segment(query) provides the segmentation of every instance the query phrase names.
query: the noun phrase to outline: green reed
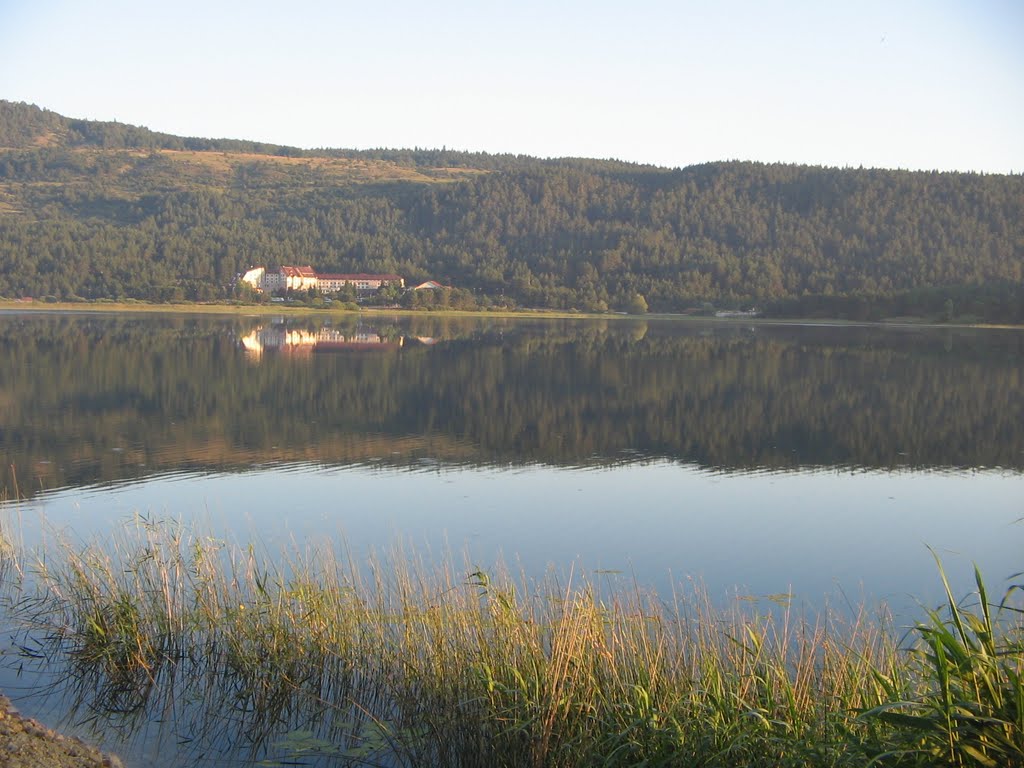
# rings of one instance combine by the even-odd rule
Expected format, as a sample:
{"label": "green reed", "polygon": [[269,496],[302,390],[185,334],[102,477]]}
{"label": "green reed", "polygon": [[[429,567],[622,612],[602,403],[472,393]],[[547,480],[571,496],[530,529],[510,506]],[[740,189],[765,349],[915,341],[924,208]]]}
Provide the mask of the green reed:
{"label": "green reed", "polygon": [[883,679],[888,695],[885,703],[864,713],[864,718],[894,725],[891,746],[876,757],[879,764],[902,764],[909,756],[927,764],[1005,768],[1024,765],[1024,624],[1021,620],[1022,609],[1008,604],[1013,595],[1024,588],[1023,584],[1012,584],[998,605],[991,602],[981,572],[975,567],[976,603],[969,607],[956,601],[939,562],[939,571],[946,594],[945,610],[926,610],[926,620],[914,627],[918,642],[910,651],[908,662],[913,684],[900,686]]}
{"label": "green reed", "polygon": [[[886,622],[866,616],[803,618],[787,604],[762,613],[742,605],[717,610],[700,590],[663,599],[637,588],[614,590],[582,578],[533,580],[467,566],[427,567],[401,551],[359,566],[327,549],[293,554],[281,566],[250,548],[231,547],[179,527],[142,523],[115,548],[64,546],[58,560],[37,568],[36,591],[17,600],[13,610],[44,636],[39,653],[65,655],[83,696],[131,712],[159,711],[181,697],[200,702],[204,728],[241,728],[253,746],[328,757],[350,764],[469,766],[673,766],[1020,765],[1022,750],[1022,614],[1011,605],[1019,586],[993,607],[980,576],[973,610],[949,598],[945,613],[930,612],[903,649]],[[289,738],[274,743],[272,734],[290,730]],[[176,684],[175,697],[160,693]]]}

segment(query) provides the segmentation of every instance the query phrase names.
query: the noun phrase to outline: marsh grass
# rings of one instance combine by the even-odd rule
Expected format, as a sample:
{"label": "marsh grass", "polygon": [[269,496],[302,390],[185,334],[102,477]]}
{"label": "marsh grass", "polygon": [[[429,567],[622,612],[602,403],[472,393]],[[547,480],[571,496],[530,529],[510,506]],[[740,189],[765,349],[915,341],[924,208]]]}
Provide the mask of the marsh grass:
{"label": "marsh grass", "polygon": [[698,590],[664,599],[637,588],[609,589],[580,577],[533,579],[466,566],[427,567],[401,551],[359,566],[327,550],[296,552],[282,564],[249,548],[232,547],[176,526],[142,522],[115,547],[64,547],[59,562],[36,566],[35,591],[13,606],[32,631],[41,657],[67,659],[75,704],[118,713],[127,721],[175,720],[195,744],[242,743],[252,759],[324,760],[331,764],[434,766],[698,766],[1019,765],[1022,747],[1021,614],[1010,604],[1021,588],[1013,586],[999,605],[992,606],[980,576],[973,610],[949,598],[945,612],[931,611],[902,647],[886,623],[867,615],[802,617],[788,603],[763,612],[742,604],[720,610]]}
{"label": "marsh grass", "polygon": [[1021,608],[1011,604],[1011,599],[1024,588],[1024,584],[1011,584],[999,604],[992,603],[980,571],[975,567],[976,592],[971,605],[956,601],[939,562],[938,566],[947,599],[943,610],[925,610],[926,619],[915,627],[916,644],[909,651],[908,665],[912,683],[908,686],[898,686],[885,679],[886,703],[864,713],[864,719],[882,721],[895,726],[891,747],[877,756],[877,762],[899,764],[904,758],[914,757],[926,764],[1007,768],[1024,765],[1024,637]]}

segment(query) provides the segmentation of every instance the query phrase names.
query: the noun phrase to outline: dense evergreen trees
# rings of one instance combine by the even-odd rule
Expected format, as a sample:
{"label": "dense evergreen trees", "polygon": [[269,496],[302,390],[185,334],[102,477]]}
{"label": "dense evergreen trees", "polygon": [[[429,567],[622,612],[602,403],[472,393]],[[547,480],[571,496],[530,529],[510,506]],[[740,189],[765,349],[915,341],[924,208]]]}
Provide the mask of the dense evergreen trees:
{"label": "dense evergreen trees", "polygon": [[817,168],[730,162],[668,170],[609,161],[551,160],[427,150],[304,151],[249,142],[180,138],[121,124],[73,120],[27,105],[0,102],[0,288],[0,295],[213,299],[234,295],[237,274],[252,264],[309,263],[325,271],[397,272],[412,282],[430,278],[474,292],[476,301],[563,308],[636,310],[645,303],[654,311],[755,304],[768,311],[868,318],[904,314],[1024,321],[1024,180],[1018,176]]}

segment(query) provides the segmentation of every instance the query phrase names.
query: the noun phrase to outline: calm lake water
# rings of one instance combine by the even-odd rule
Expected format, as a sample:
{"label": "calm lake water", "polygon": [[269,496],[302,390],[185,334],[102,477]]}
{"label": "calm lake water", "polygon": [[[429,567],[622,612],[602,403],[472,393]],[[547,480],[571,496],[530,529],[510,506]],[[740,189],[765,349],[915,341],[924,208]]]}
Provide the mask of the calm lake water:
{"label": "calm lake water", "polygon": [[[499,559],[533,575],[601,572],[601,581],[643,584],[667,595],[673,585],[700,581],[715,600],[790,592],[802,606],[886,603],[901,616],[942,598],[930,547],[943,558],[955,592],[968,593],[975,561],[995,586],[1024,566],[1024,331],[806,326],[637,320],[587,321],[366,317],[330,320],[0,314],[0,483],[9,499],[2,511],[27,547],[40,547],[59,534],[85,540],[116,537],[135,516],[183,521],[243,545],[256,540],[266,551],[330,540],[361,557],[402,543],[428,562],[446,557],[491,568]],[[0,686],[17,696],[33,685],[8,673]],[[27,712],[48,712],[45,699],[27,695],[20,706]]]}

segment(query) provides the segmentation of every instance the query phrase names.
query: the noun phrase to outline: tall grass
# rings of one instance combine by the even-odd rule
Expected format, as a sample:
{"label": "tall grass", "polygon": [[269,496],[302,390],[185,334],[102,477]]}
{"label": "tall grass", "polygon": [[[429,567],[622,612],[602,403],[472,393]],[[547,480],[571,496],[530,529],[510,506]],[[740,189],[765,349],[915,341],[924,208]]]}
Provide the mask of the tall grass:
{"label": "tall grass", "polygon": [[428,766],[688,766],[1021,765],[1023,685],[1020,612],[1010,604],[1019,586],[993,607],[980,576],[973,610],[949,598],[945,613],[930,612],[904,648],[884,623],[866,616],[803,618],[787,605],[762,613],[749,608],[716,609],[700,591],[663,599],[636,588],[609,591],[583,578],[533,580],[465,566],[426,567],[400,552],[360,566],[327,550],[296,553],[280,566],[250,548],[233,548],[174,526],[142,524],[117,547],[66,547],[58,561],[37,567],[36,592],[19,600],[14,610],[32,627],[39,655],[66,657],[81,700],[143,720],[194,713],[196,743],[226,738],[247,743],[251,756],[282,754],[357,764]]}
{"label": "tall grass", "polygon": [[926,610],[927,620],[915,626],[917,644],[910,650],[908,664],[913,684],[898,687],[885,679],[887,702],[864,713],[865,719],[885,722],[893,726],[892,747],[877,755],[877,763],[901,764],[909,756],[929,764],[1007,768],[1024,765],[1024,634],[1021,619],[1022,609],[1008,604],[1015,593],[1024,589],[1024,585],[1012,583],[999,604],[992,604],[980,571],[975,567],[976,599],[970,607],[956,600],[939,562],[946,598],[944,610]]}

